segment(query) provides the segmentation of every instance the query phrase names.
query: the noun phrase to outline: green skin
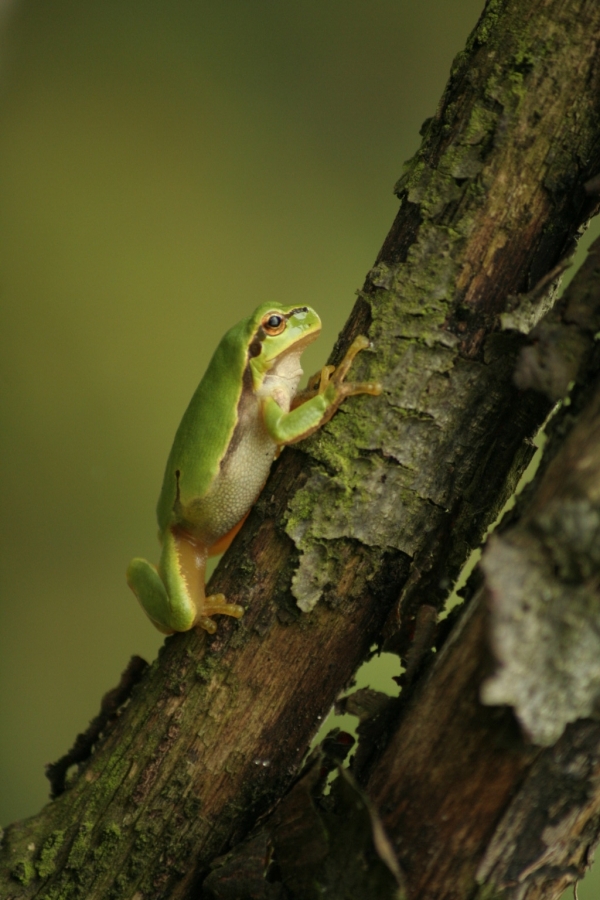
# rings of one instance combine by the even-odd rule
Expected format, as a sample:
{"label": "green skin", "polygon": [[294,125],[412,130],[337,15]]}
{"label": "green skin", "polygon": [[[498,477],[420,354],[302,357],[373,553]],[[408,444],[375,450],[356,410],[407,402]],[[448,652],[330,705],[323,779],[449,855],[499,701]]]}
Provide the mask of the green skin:
{"label": "green skin", "polygon": [[379,394],[382,388],[376,383],[347,384],[344,379],[355,355],[369,344],[365,337],[357,337],[338,369],[326,365],[303,393],[296,393],[302,373],[299,360],[304,348],[318,336],[322,323],[313,308],[264,305],[229,330],[221,340],[178,428],[167,463],[157,511],[162,551],[157,568],[141,558],[132,560],[127,572],[127,581],[152,623],[165,634],[198,626],[213,634],[216,629],[213,614],[224,614],[238,618],[245,612],[241,606],[228,603],[222,594],[205,596],[205,569],[207,557],[224,551],[236,534],[265,483],[271,463],[282,446],[301,440],[326,423],[346,397],[362,393]]}

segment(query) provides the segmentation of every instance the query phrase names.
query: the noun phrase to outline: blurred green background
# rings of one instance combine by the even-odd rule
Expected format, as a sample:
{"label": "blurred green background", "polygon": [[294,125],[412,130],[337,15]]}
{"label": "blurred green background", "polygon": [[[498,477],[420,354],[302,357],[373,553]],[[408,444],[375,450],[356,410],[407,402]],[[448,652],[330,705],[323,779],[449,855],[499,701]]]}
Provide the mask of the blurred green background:
{"label": "blurred green background", "polygon": [[324,320],[323,336],[305,357],[307,372],[319,368],[345,319],[398,209],[391,187],[419,143],[418,128],[434,111],[455,54],[461,49],[483,6],[482,0],[310,0],[294,3],[266,0],[172,1],[140,0],[23,0],[3,7],[0,82],[0,245],[2,428],[2,590],[0,641],[0,824],[34,813],[48,799],[43,765],[60,757],[98,709],[101,695],[113,685],[133,652],[152,659],[162,638],[148,623],[125,585],[124,570],[133,554],[157,559],[155,506],[167,454],[177,423],[221,334],[265,299],[314,304]]}

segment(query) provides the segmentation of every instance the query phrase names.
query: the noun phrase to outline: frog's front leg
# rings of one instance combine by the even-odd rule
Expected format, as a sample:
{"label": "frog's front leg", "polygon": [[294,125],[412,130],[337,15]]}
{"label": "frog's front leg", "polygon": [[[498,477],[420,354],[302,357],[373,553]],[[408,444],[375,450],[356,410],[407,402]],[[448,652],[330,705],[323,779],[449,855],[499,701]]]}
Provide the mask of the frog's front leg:
{"label": "frog's front leg", "polygon": [[376,382],[358,383],[346,383],[345,378],[356,356],[370,345],[369,339],[363,335],[359,335],[354,340],[338,367],[326,365],[317,373],[310,377],[306,389],[297,393],[291,404],[292,410],[310,400],[316,396],[323,395],[330,385],[330,397],[335,396],[336,409],[346,397],[365,393],[373,395],[379,395],[382,389],[380,384]]}
{"label": "frog's front leg", "polygon": [[380,395],[383,387],[377,382],[346,382],[345,378],[356,355],[368,347],[370,342],[366,336],[361,335],[355,339],[338,367],[324,366],[319,375],[310,379],[308,388],[297,396],[297,402],[293,403],[289,412],[282,409],[273,397],[267,397],[263,403],[263,412],[265,424],[269,433],[277,444],[281,446],[299,441],[310,435],[328,421],[346,398],[360,394]]}
{"label": "frog's front leg", "polygon": [[241,606],[227,603],[223,594],[205,596],[205,571],[208,548],[193,542],[169,527],[165,533],[161,558],[157,568],[142,559],[133,559],[128,569],[127,581],[148,616],[159,630],[168,634],[178,631],[187,631],[196,625],[213,634],[217,627],[211,616],[215,614],[224,614],[239,618],[245,613]]}
{"label": "frog's front leg", "polygon": [[307,387],[296,394],[293,399],[290,406],[292,410],[321,393],[328,382],[332,373],[336,370],[334,365],[324,365],[320,371],[311,376],[308,380]]}

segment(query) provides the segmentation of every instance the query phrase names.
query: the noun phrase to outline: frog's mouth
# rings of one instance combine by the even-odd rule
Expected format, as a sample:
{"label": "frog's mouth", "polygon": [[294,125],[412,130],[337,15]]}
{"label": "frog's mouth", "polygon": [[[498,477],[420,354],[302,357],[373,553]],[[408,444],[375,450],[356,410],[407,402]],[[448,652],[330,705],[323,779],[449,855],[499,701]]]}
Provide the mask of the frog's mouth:
{"label": "frog's mouth", "polygon": [[287,365],[286,361],[293,357],[299,358],[307,346],[317,339],[321,330],[320,326],[306,333],[301,337],[297,339],[289,346],[277,352],[261,355],[261,362],[263,363],[264,371],[271,373],[278,371],[283,367]]}
{"label": "frog's mouth", "polygon": [[296,376],[301,377],[303,373],[300,363],[300,358],[306,347],[316,339],[320,333],[319,329],[308,334],[276,357],[267,365],[266,372],[271,375],[286,379],[292,378]]}

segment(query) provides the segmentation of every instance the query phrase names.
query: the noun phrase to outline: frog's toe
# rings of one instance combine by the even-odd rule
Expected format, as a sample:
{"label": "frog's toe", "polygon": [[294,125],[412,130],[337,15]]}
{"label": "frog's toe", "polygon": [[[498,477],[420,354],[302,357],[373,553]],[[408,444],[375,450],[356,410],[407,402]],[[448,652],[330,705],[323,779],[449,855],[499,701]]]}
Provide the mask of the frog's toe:
{"label": "frog's toe", "polygon": [[341,386],[344,396],[352,396],[360,394],[368,394],[376,396],[382,393],[383,387],[379,382],[366,382],[356,383],[344,382]]}
{"label": "frog's toe", "polygon": [[202,616],[198,618],[197,623],[198,626],[210,634],[214,634],[217,630],[217,626],[213,619],[207,616]]}
{"label": "frog's toe", "polygon": [[237,604],[232,604],[227,602],[225,595],[221,593],[208,596],[203,605],[203,616],[212,616],[216,614],[223,615],[227,615],[236,618],[241,618],[245,611],[243,607]]}
{"label": "frog's toe", "polygon": [[241,605],[227,603],[224,594],[217,594],[206,598],[206,602],[204,606],[203,614],[197,618],[196,624],[201,628],[210,634],[214,634],[217,629],[217,623],[210,617],[217,614],[222,615],[227,615],[236,618],[241,618],[244,614],[245,610]]}

